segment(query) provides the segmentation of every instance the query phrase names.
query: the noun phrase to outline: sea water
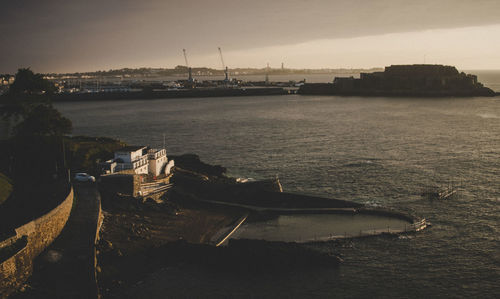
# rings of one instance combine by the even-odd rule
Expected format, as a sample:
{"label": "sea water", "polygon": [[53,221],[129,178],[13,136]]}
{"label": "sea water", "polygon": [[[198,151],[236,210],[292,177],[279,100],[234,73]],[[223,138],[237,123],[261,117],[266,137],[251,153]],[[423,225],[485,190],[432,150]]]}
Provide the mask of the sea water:
{"label": "sea water", "polygon": [[[56,107],[74,122],[74,135],[108,136],[122,139],[128,143],[161,146],[166,135],[167,154],[198,153],[204,162],[225,165],[234,177],[272,178],[278,175],[286,191],[349,200],[374,206],[386,206],[425,217],[434,226],[409,238],[394,239],[374,238],[353,241],[352,246],[338,248],[345,262],[337,269],[308,270],[289,273],[264,273],[250,277],[199,269],[184,277],[160,272],[139,291],[156,297],[152,290],[164,289],[172,294],[191,296],[318,297],[371,297],[388,298],[455,297],[472,298],[497,297],[500,291],[500,98],[378,98],[288,95],[282,96],[179,99],[60,103]],[[419,193],[430,186],[444,186],[452,183],[460,190],[454,199],[443,201],[430,201],[422,198]],[[329,243],[319,246],[318,250],[328,250]]]}

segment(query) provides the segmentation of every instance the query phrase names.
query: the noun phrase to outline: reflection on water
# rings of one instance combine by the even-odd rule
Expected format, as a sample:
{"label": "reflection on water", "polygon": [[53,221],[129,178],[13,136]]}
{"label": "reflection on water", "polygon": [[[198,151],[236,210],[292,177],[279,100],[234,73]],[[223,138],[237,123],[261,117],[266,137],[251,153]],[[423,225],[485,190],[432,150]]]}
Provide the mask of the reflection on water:
{"label": "reflection on water", "polygon": [[395,218],[371,215],[356,214],[352,215],[340,214],[297,214],[293,215],[281,215],[276,218],[271,220],[243,224],[230,238],[237,239],[259,239],[271,241],[299,242],[303,242],[333,238],[365,235],[384,232],[398,232],[405,231],[410,224],[409,222]]}
{"label": "reflection on water", "polygon": [[[173,288],[189,292],[185,297],[241,297],[243,288],[251,288],[255,297],[282,297],[293,292],[298,299],[315,294],[320,298],[344,297],[351,298],[435,298],[439,297],[468,298],[498,297],[500,290],[499,244],[500,240],[500,149],[500,117],[500,98],[378,98],[286,95],[282,96],[196,99],[138,100],[132,101],[57,103],[57,108],[73,121],[75,135],[108,136],[120,138],[130,144],[148,144],[161,147],[165,133],[168,154],[197,153],[208,163],[224,165],[230,173],[239,177],[272,178],[278,174],[285,191],[317,195],[388,207],[426,218],[433,226],[409,239],[365,238],[354,241],[354,246],[339,249],[345,261],[339,270],[285,273],[246,277],[209,272],[201,276],[198,268],[183,280],[172,280],[167,275],[160,285],[170,292]],[[420,195],[423,189],[435,185],[446,185],[454,180],[462,186],[457,199],[442,201],[423,200]],[[314,245],[320,250],[326,250],[332,245],[328,242]],[[192,278],[198,274],[200,278],[195,285]]]}

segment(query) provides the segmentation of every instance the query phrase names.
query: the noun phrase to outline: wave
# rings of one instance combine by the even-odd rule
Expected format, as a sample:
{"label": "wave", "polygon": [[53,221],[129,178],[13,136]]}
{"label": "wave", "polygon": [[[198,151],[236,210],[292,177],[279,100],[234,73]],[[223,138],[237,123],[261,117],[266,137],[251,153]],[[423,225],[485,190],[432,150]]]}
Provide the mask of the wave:
{"label": "wave", "polygon": [[497,115],[492,113],[480,113],[476,114],[476,115],[482,118],[489,119],[500,119],[500,116]]}

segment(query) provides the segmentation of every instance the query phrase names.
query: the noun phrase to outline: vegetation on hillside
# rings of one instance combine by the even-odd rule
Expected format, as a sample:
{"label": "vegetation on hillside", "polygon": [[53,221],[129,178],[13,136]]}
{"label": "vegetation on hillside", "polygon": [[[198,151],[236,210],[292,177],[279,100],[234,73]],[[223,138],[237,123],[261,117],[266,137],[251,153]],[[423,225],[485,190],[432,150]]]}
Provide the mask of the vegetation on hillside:
{"label": "vegetation on hillside", "polygon": [[3,166],[6,174],[14,180],[14,186],[21,185],[22,189],[28,184],[32,187],[35,182],[41,183],[65,173],[65,163],[63,157],[62,137],[72,132],[72,123],[53,107],[50,101],[50,97],[56,89],[53,83],[43,78],[42,74],[36,74],[28,68],[18,70],[14,82],[10,87],[6,95],[0,97],[0,116],[6,119],[15,119],[18,123],[13,129],[13,134],[10,139],[5,142],[2,152]]}
{"label": "vegetation on hillside", "polygon": [[56,89],[53,83],[43,78],[42,74],[35,74],[28,68],[18,70],[15,81],[10,87],[6,95],[0,97],[0,116],[5,119],[14,119],[19,122],[14,128],[14,137],[23,138],[30,138],[33,136],[60,136],[71,133],[72,129],[72,124],[70,120],[62,116],[51,104],[51,97]]}
{"label": "vegetation on hillside", "polygon": [[66,137],[64,141],[66,152],[66,159],[68,162],[68,167],[75,172],[87,172],[95,175],[99,174],[98,163],[108,160],[113,158],[115,151],[125,146],[125,143],[114,139],[103,137],[96,137],[77,136],[73,137]]}
{"label": "vegetation on hillside", "polygon": [[44,213],[49,211],[63,200],[69,192],[66,163],[64,157],[64,148],[63,137],[72,132],[72,125],[70,120],[62,116],[60,112],[51,105],[51,96],[56,89],[53,83],[43,78],[43,75],[34,73],[29,69],[19,69],[14,82],[9,88],[8,93],[0,97],[0,118],[16,120],[10,139],[1,141],[0,148],[0,172],[12,179],[13,190],[11,195],[2,205],[0,212],[0,231],[10,229]]}

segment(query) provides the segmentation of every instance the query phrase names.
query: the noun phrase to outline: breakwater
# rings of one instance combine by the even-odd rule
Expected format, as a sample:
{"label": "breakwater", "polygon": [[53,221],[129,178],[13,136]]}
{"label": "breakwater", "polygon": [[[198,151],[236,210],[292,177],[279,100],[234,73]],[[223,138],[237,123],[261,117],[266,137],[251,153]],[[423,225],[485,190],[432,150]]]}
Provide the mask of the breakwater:
{"label": "breakwater", "polygon": [[129,92],[109,92],[57,94],[52,97],[53,101],[58,102],[94,101],[109,100],[159,99],[172,98],[190,98],[197,97],[201,98],[208,97],[227,97],[250,96],[284,95],[290,93],[282,87],[265,87],[263,88],[198,88],[190,89],[168,90],[160,90]]}

